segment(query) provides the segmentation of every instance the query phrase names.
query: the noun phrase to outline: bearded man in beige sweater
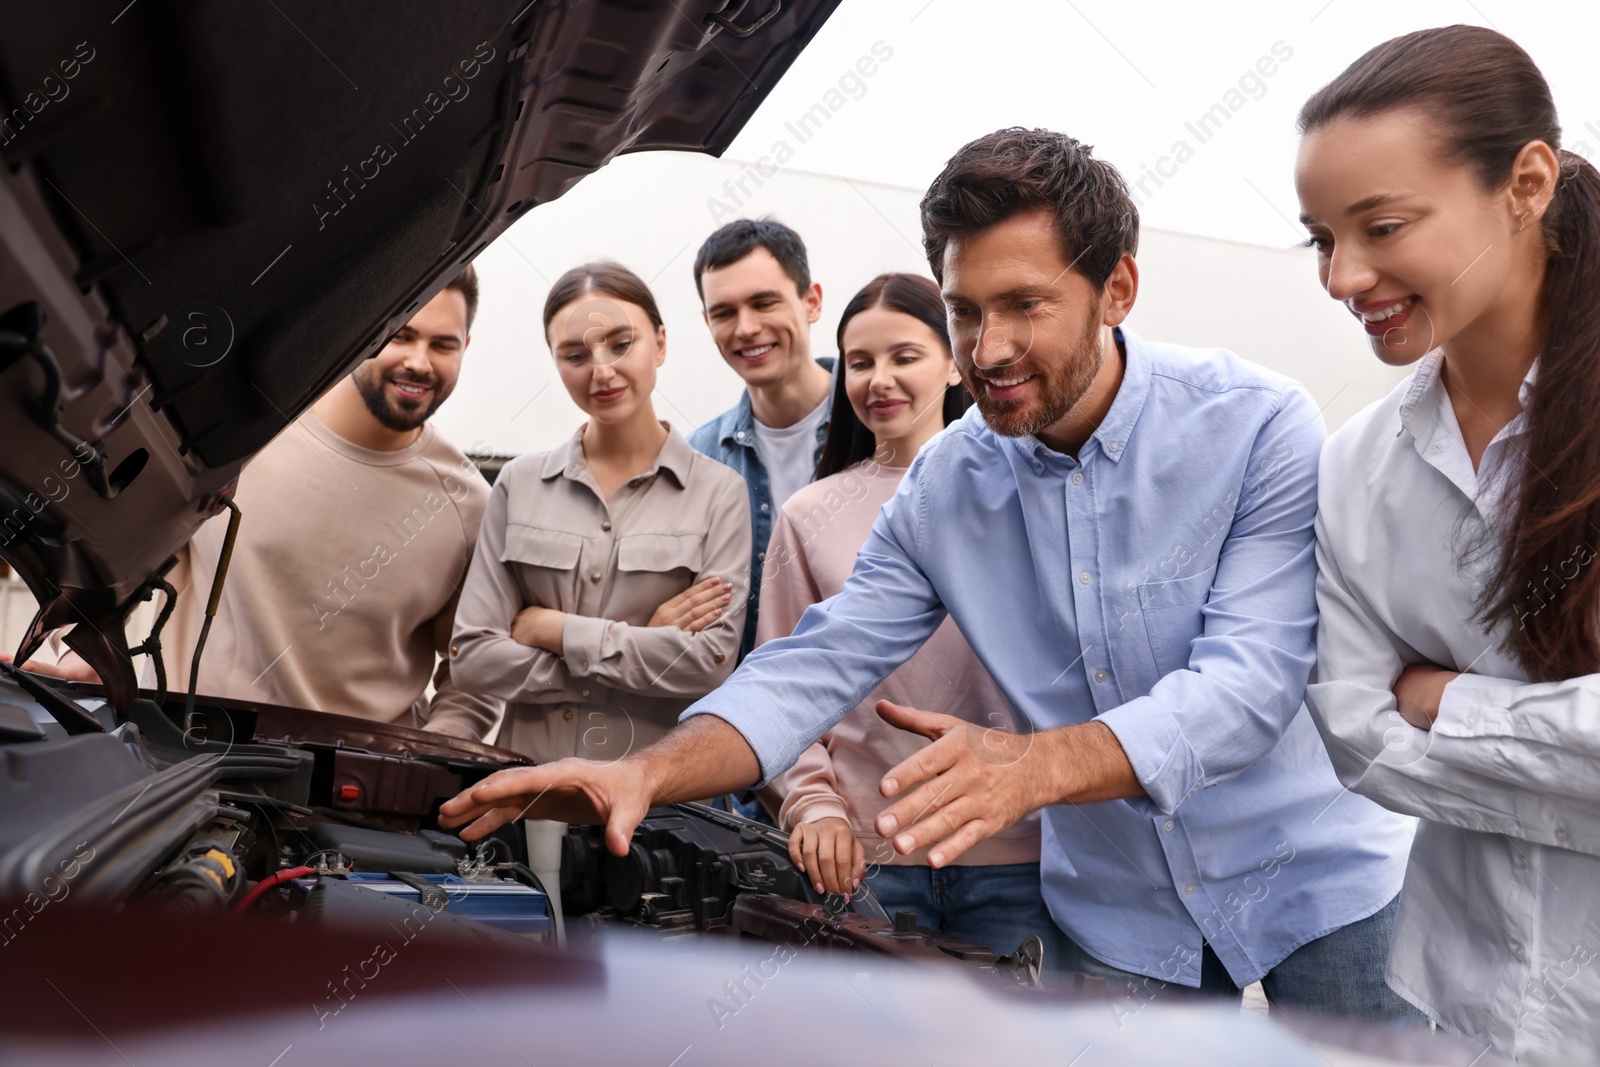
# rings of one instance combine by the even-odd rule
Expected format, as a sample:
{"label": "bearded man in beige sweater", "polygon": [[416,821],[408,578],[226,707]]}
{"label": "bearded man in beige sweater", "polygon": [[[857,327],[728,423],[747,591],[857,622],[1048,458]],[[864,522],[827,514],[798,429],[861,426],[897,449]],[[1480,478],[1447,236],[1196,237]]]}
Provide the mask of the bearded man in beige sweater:
{"label": "bearded man in beige sweater", "polygon": [[[343,379],[245,466],[234,497],[243,515],[218,610],[200,660],[199,694],[304,708],[412,726],[477,741],[485,737],[501,713],[501,701],[463,693],[450,678],[447,650],[461,584],[467,570],[490,489],[469,459],[427,422],[455,387],[477,304],[477,279],[470,265],[396,333],[382,350]],[[168,578],[178,593],[175,611],[162,636],[171,690],[184,692],[228,523],[225,514],[205,523],[182,550]],[[93,679],[87,666],[70,654],[57,666],[27,665],[68,677]]]}

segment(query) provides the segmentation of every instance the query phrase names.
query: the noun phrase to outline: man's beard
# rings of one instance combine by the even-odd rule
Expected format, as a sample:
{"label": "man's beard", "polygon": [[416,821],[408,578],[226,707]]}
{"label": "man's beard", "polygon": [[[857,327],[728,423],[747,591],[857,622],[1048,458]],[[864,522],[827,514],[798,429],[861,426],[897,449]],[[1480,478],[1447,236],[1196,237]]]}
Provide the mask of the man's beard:
{"label": "man's beard", "polygon": [[[391,375],[386,378],[375,375],[369,367],[362,366],[352,372],[352,378],[369,412],[386,428],[395,432],[408,432],[422,426],[441,404],[447,395],[437,380],[427,380]],[[389,380],[427,385],[433,388],[432,398],[425,408],[401,410],[391,403],[386,393],[385,384]]]}
{"label": "man's beard", "polygon": [[1000,435],[1018,437],[1037,434],[1062,419],[1080,402],[1091,386],[1101,367],[1103,356],[1101,345],[1098,308],[1091,306],[1074,349],[1065,360],[1042,365],[1043,361],[1035,361],[1034,372],[1039,376],[1039,399],[1031,408],[1027,400],[999,401],[991,400],[983,386],[985,378],[1003,379],[1017,376],[1019,366],[1029,360],[1027,355],[1016,362],[981,375],[973,368],[963,370],[967,385],[987,425]]}

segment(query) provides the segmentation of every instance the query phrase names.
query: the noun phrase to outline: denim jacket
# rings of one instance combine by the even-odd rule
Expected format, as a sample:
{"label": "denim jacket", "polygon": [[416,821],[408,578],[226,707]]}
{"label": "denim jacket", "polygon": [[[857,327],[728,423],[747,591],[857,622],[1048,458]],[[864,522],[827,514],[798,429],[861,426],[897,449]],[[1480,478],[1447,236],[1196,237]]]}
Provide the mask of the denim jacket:
{"label": "denim jacket", "polygon": [[[760,589],[760,578],[777,511],[783,502],[772,501],[768,473],[757,451],[750,394],[745,390],[736,405],[696,428],[688,437],[690,444],[698,451],[732,468],[744,476],[748,490],[752,525],[752,548],[748,587],[748,603],[739,654],[741,660],[754,648]],[[819,462],[831,416],[830,408],[817,428],[813,462]],[[815,362],[833,375],[836,361],[834,357],[818,357]]]}

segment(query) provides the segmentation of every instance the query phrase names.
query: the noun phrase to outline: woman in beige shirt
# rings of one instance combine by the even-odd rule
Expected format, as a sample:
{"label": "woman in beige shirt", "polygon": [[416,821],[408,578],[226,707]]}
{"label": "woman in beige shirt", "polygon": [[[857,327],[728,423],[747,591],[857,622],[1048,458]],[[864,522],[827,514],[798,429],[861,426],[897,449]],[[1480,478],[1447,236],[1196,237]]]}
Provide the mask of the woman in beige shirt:
{"label": "woman in beige shirt", "polygon": [[751,549],[747,494],[739,474],[693,450],[681,434],[656,418],[651,397],[666,350],[666,332],[650,290],[635,274],[612,262],[576,267],[559,278],[546,301],[543,324],[562,382],[589,420],[566,444],[547,452],[525,455],[506,465],[493,487],[456,615],[451,672],[463,690],[504,698],[508,707],[495,743],[546,763],[569,755],[611,761],[667,732],[688,705],[723,682],[736,664],[746,597],[733,583],[746,573]]}
{"label": "woman in beige shirt", "polygon": [[[872,826],[889,803],[877,789],[885,774],[929,741],[886,724],[874,710],[879,700],[959,715],[985,727],[1016,730],[1013,711],[956,626],[947,618],[915,656],[897,669],[764,792],[780,798],[779,825],[790,832],[790,855],[820,891],[849,892],[863,875],[886,910],[912,910],[921,924],[1007,954],[1037,933],[1051,962],[1064,958],[1065,941],[1045,908],[1039,883],[1040,821],[1037,812],[966,852],[961,864],[932,869],[924,851],[901,856]],[[791,633],[808,607],[840,592],[882,506],[894,493],[920,448],[971,404],[951,353],[940,290],[931,280],[910,274],[886,274],[874,279],[846,306],[839,329],[840,364],[828,433],[815,481],[791,496],[780,511],[766,555],[756,644]]]}

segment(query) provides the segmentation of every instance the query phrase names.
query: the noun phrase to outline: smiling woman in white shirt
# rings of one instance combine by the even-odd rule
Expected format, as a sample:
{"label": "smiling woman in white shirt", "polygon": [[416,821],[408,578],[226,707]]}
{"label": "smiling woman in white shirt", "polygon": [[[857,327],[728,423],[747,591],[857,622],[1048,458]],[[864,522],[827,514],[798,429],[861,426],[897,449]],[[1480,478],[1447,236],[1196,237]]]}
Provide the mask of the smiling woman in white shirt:
{"label": "smiling woman in white shirt", "polygon": [[1524,50],[1492,30],[1458,26],[1412,33],[1372,49],[1304,105],[1296,183],[1325,288],[1359,319],[1380,361],[1417,368],[1390,396],[1362,412],[1328,440],[1321,462],[1318,522],[1319,659],[1307,699],[1347,787],[1420,819],[1392,944],[1388,983],[1445,1027],[1515,1057],[1557,1053],[1589,1062],[1600,1055],[1600,602],[1600,573],[1594,565],[1600,514],[1600,172],[1561,144],[1549,86]]}

